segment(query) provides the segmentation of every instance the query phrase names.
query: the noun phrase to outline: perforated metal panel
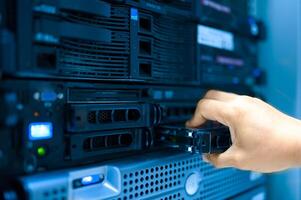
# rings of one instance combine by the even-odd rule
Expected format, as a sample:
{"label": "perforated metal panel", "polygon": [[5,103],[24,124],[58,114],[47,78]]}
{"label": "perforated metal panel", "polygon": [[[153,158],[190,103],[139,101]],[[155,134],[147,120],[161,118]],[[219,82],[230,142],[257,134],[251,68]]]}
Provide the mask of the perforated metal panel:
{"label": "perforated metal panel", "polygon": [[[119,168],[122,174],[122,188],[120,196],[115,200],[140,199],[192,199],[196,200],[205,199],[223,199],[230,197],[250,188],[262,183],[265,178],[261,175],[253,176],[251,172],[245,172],[230,168],[219,170],[208,164],[202,161],[199,155],[183,154],[171,154],[166,157],[162,157],[167,153],[154,154],[146,155],[126,164]],[[200,179],[198,183],[196,194],[189,196],[185,188],[188,178],[192,174],[200,174]]]}

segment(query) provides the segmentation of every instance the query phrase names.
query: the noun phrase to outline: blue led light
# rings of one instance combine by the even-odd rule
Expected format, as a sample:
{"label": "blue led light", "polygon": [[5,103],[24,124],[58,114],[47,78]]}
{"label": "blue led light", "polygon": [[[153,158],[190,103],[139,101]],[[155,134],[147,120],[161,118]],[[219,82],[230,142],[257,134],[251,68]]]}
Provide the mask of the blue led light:
{"label": "blue led light", "polygon": [[49,139],[53,137],[53,126],[51,122],[36,122],[34,123],[30,123],[29,126],[29,140],[40,140]]}
{"label": "blue led light", "polygon": [[131,8],[131,20],[138,21],[138,10],[135,8]]}
{"label": "blue led light", "polygon": [[165,98],[168,99],[172,99],[174,95],[174,92],[172,91],[165,91]]}
{"label": "blue led light", "polygon": [[44,101],[55,101],[57,98],[57,94],[53,91],[45,91],[41,93],[41,100]]}
{"label": "blue led light", "polygon": [[81,179],[81,183],[84,187],[85,186],[101,182],[102,181],[99,175],[91,175],[89,176],[84,177]]}

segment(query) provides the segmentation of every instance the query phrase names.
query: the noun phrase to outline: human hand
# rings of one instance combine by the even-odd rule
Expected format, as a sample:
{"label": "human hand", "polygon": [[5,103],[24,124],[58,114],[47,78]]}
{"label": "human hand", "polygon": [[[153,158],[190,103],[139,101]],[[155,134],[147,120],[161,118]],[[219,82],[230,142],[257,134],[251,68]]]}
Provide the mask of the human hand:
{"label": "human hand", "polygon": [[196,128],[200,126],[207,120],[217,121],[229,127],[232,141],[232,146],[226,152],[219,154],[209,154],[203,156],[210,162],[218,168],[229,167],[234,167],[245,170],[249,170],[261,172],[271,172],[283,170],[292,167],[301,166],[301,122],[280,112],[268,104],[256,98],[218,91],[211,90],[199,101],[194,115],[191,120],[187,121],[186,126],[190,128]]}

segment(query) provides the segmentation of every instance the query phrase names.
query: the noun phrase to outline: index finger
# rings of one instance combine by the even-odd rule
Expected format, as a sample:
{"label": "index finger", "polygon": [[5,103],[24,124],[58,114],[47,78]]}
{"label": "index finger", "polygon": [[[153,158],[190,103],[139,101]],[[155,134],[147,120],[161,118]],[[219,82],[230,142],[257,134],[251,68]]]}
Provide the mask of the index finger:
{"label": "index finger", "polygon": [[227,126],[228,126],[229,118],[232,112],[231,108],[227,105],[227,103],[212,99],[201,99],[198,104],[195,112],[193,117],[188,121],[186,122],[186,126],[191,128],[195,128],[199,127],[208,120],[217,121]]}
{"label": "index finger", "polygon": [[238,97],[238,95],[233,93],[231,93],[215,90],[210,90],[205,94],[204,98],[208,99],[212,99],[222,101],[230,101]]}

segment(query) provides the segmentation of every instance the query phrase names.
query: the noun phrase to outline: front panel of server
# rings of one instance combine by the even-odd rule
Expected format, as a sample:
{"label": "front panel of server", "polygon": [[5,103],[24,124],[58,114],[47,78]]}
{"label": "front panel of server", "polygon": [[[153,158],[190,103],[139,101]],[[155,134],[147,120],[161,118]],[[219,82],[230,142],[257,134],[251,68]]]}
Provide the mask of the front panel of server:
{"label": "front panel of server", "polygon": [[133,199],[156,199],[160,200],[175,199],[234,199],[265,198],[265,176],[259,173],[242,171],[230,168],[220,170],[203,161],[200,155],[182,152],[176,145],[171,147],[164,144],[159,130],[164,126],[184,127],[186,121],[193,116],[196,104],[209,89],[219,89],[247,95],[258,95],[254,89],[257,83],[262,83],[264,73],[260,70],[257,60],[257,45],[263,34],[263,25],[248,13],[248,1],[202,0],[198,1],[186,0],[50,0],[0,0],[0,103],[0,199],[23,199],[27,200],[56,199],[126,200]]}

